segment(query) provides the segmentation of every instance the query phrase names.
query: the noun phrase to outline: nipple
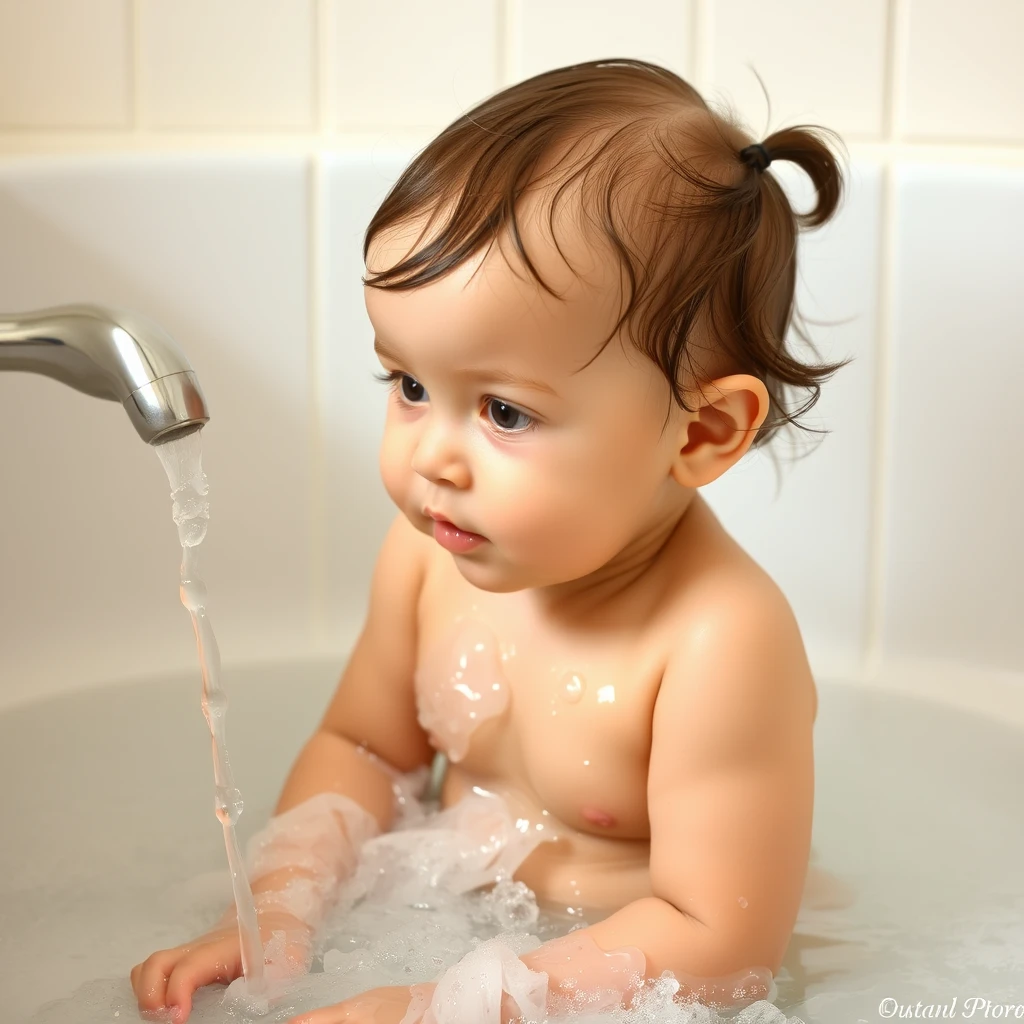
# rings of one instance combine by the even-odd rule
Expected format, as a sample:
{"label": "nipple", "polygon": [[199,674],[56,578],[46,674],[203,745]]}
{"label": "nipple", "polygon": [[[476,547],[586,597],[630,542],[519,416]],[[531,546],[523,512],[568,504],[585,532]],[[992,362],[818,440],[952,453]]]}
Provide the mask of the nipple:
{"label": "nipple", "polygon": [[616,823],[616,819],[609,813],[593,807],[584,807],[581,811],[581,817],[585,820],[595,825],[602,827],[613,827]]}
{"label": "nipple", "polygon": [[466,618],[456,623],[448,638],[430,654],[415,675],[418,722],[444,748],[450,762],[458,762],[466,756],[470,737],[483,721],[502,715],[509,704],[509,687],[501,665],[506,658],[494,633],[478,619]]}

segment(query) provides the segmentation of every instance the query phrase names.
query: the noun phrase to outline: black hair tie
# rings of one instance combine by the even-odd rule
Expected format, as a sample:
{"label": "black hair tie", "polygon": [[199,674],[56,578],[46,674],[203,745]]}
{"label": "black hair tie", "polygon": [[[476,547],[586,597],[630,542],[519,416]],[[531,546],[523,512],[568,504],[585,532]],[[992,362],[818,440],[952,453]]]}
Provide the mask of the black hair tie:
{"label": "black hair tie", "polygon": [[755,143],[748,146],[740,151],[739,156],[744,162],[753,167],[760,172],[765,171],[772,161],[772,158],[763,144],[759,143]]}

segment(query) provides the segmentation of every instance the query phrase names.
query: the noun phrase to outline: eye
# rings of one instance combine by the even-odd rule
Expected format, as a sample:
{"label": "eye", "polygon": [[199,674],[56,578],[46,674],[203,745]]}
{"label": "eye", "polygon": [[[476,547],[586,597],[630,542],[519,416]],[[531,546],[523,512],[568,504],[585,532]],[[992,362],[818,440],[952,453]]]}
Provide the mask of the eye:
{"label": "eye", "polygon": [[378,380],[389,385],[391,390],[400,392],[401,399],[411,404],[418,404],[420,400],[427,397],[427,393],[421,384],[413,378],[397,370],[384,373],[375,373],[374,377]]}
{"label": "eye", "polygon": [[501,430],[512,433],[518,433],[530,429],[534,423],[533,418],[526,413],[511,405],[497,398],[490,398],[487,403],[491,421]]}
{"label": "eye", "polygon": [[[501,431],[508,433],[523,433],[535,427],[534,418],[516,407],[498,398],[488,398],[487,403],[490,421]],[[396,393],[400,401],[410,404],[420,404],[429,397],[423,385],[407,374],[396,370],[383,373],[373,373],[376,379],[388,385],[390,389]]]}

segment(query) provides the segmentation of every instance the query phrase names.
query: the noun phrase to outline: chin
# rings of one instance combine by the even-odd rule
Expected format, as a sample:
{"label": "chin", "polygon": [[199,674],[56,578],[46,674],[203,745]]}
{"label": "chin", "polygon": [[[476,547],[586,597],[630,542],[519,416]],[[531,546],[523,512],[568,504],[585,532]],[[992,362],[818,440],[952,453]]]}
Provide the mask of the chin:
{"label": "chin", "polygon": [[491,593],[511,593],[526,589],[532,584],[527,580],[516,578],[514,574],[495,566],[476,559],[471,555],[451,556],[457,569],[464,579],[477,589]]}

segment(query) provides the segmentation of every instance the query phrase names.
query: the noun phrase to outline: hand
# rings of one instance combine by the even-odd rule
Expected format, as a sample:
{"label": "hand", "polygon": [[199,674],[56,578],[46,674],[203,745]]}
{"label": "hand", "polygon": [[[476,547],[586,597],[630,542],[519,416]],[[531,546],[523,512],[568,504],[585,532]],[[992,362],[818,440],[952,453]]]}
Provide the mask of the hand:
{"label": "hand", "polygon": [[[140,1012],[168,1010],[174,1024],[184,1024],[192,1009],[192,994],[201,986],[217,982],[227,985],[242,974],[241,950],[237,924],[232,911],[215,928],[187,944],[155,953],[131,969],[130,979]],[[269,909],[258,914],[261,938],[265,950],[274,931],[285,931],[286,941],[283,956],[269,965],[283,976],[303,974],[310,967],[311,930],[300,920],[285,912]]]}
{"label": "hand", "polygon": [[291,1018],[286,1024],[400,1024],[407,1013],[414,996],[413,989],[422,996],[424,1006],[428,1006],[436,983],[423,983],[412,986],[392,986],[373,989],[339,1003]]}

